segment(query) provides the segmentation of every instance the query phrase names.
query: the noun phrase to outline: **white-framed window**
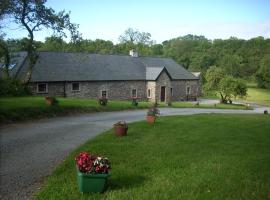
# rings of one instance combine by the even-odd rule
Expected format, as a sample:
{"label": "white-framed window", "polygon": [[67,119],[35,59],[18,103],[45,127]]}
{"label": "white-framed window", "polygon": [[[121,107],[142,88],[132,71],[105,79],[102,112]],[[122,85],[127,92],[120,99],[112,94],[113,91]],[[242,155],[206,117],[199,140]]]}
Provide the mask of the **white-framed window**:
{"label": "white-framed window", "polygon": [[48,93],[48,84],[46,83],[38,83],[37,86],[37,93]]}
{"label": "white-framed window", "polygon": [[137,98],[137,89],[132,89],[131,94],[132,98]]}
{"label": "white-framed window", "polygon": [[170,91],[172,97],[173,95],[173,88],[170,88]]}
{"label": "white-framed window", "polygon": [[147,92],[147,98],[151,98],[151,89],[148,89]]}
{"label": "white-framed window", "polygon": [[76,82],[72,83],[72,91],[80,91],[80,84]]}
{"label": "white-framed window", "polygon": [[188,86],[186,88],[186,93],[187,95],[191,94],[191,88],[192,87]]}
{"label": "white-framed window", "polygon": [[103,98],[107,98],[108,96],[108,94],[106,90],[102,90],[101,93],[101,97]]}

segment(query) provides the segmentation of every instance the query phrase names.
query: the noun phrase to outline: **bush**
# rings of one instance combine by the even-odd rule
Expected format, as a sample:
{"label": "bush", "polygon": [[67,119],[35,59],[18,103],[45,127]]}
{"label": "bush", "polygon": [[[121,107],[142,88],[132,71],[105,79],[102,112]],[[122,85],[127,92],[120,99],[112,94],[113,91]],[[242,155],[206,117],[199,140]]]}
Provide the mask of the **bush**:
{"label": "bush", "polygon": [[31,93],[28,87],[20,81],[16,79],[0,79],[0,96],[23,96],[30,95]]}

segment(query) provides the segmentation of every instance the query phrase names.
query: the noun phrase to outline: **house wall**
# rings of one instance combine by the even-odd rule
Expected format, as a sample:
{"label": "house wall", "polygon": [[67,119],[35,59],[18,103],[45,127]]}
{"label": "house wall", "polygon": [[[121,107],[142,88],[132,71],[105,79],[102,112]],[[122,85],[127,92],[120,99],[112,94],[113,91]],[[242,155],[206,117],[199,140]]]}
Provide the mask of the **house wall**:
{"label": "house wall", "polygon": [[156,91],[155,98],[159,101],[160,101],[161,95],[161,87],[164,86],[165,86],[165,102],[169,102],[171,98],[170,87],[171,89],[171,82],[170,78],[166,72],[164,70],[160,75],[156,81]]}
{"label": "house wall", "polygon": [[[101,90],[106,90],[109,99],[120,100],[130,100],[132,95],[131,96],[132,89],[137,89],[137,96],[139,100],[148,100],[152,102],[160,101],[161,91],[161,86],[165,86],[166,88],[165,102],[174,101],[185,100],[187,95],[186,92],[186,87],[189,86],[191,87],[191,96],[197,96],[197,92],[199,84],[199,80],[175,80],[171,81],[169,77],[165,71],[161,73],[161,74],[156,81],[110,81],[88,82],[80,82],[80,91],[72,91],[72,82],[52,82],[48,83],[48,93],[37,93],[37,83],[33,83],[29,85],[34,95],[55,96],[64,96],[65,93],[67,97],[73,97],[90,98],[94,99],[100,97],[101,97]],[[151,88],[151,98],[147,98],[147,90]],[[171,97],[171,87],[173,90],[173,94]]]}
{"label": "house wall", "polygon": [[106,90],[108,99],[123,100],[127,100],[131,99],[132,95],[132,89],[137,89],[137,98],[144,100],[146,100],[146,81],[101,81],[97,82],[76,82],[80,84],[80,91],[72,91],[72,82],[58,82],[48,83],[48,93],[37,93],[37,83],[33,83],[29,86],[32,90],[33,94],[37,95],[52,96],[64,96],[64,84],[65,86],[65,91],[66,97],[70,97],[93,98],[97,98],[101,97],[101,91]]}
{"label": "house wall", "polygon": [[188,86],[190,86],[190,96],[198,96],[199,85],[199,81],[197,80],[173,80],[171,86],[172,84],[173,92],[172,101],[186,100],[187,95],[186,91]]}

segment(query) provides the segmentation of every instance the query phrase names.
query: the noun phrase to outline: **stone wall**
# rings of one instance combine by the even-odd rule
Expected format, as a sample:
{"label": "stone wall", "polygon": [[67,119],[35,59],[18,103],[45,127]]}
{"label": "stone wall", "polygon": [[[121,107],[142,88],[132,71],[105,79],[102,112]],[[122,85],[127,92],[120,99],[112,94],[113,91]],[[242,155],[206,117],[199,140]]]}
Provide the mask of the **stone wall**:
{"label": "stone wall", "polygon": [[197,80],[175,80],[173,81],[172,82],[173,93],[172,100],[173,101],[185,100],[187,95],[187,88],[189,85],[190,89],[190,96],[197,96],[199,84],[199,81]]}
{"label": "stone wall", "polygon": [[33,94],[37,95],[52,96],[64,96],[64,84],[65,86],[65,91],[66,97],[70,97],[93,98],[97,98],[101,97],[101,91],[107,91],[107,97],[110,99],[123,100],[127,100],[131,99],[132,95],[132,89],[137,89],[137,98],[144,100],[146,100],[146,81],[113,81],[107,82],[99,81],[97,82],[75,82],[79,84],[79,91],[72,91],[72,82],[60,82],[48,83],[48,93],[37,93],[37,83],[33,83],[29,86],[32,90]]}
{"label": "stone wall", "polygon": [[171,86],[171,82],[170,78],[166,72],[164,70],[160,75],[156,81],[156,91],[155,98],[159,101],[160,101],[161,95],[161,87],[164,86],[165,86],[165,102],[169,102],[171,98],[171,94],[170,90]]}
{"label": "stone wall", "polygon": [[[106,90],[108,99],[121,100],[130,100],[132,96],[132,89],[137,89],[137,98],[140,100],[148,100],[152,102],[160,101],[161,93],[161,86],[165,86],[165,102],[174,101],[178,101],[186,99],[187,93],[186,95],[187,86],[190,86],[190,96],[197,96],[198,91],[199,81],[197,80],[175,80],[171,81],[169,77],[165,71],[161,73],[161,74],[156,81],[111,81],[107,82],[103,81],[93,82],[79,82],[80,87],[80,91],[72,91],[72,82],[52,82],[48,83],[48,93],[37,93],[37,83],[33,83],[29,85],[34,95],[55,96],[64,96],[65,93],[67,97],[95,98],[101,97],[101,91]],[[151,89],[151,98],[147,98],[147,89]],[[171,87],[173,92],[171,97]]]}

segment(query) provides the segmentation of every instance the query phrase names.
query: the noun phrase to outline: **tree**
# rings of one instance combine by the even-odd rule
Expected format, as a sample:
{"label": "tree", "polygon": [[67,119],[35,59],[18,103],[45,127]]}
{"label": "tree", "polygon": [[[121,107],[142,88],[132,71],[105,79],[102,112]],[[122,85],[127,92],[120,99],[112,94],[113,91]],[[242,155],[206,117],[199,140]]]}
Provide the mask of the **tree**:
{"label": "tree", "polygon": [[6,42],[0,37],[0,63],[4,63],[4,71],[7,78],[10,78],[9,72],[10,58],[10,53]]}
{"label": "tree", "polygon": [[224,71],[220,68],[213,66],[207,70],[205,77],[206,79],[205,89],[208,91],[214,91],[220,95],[220,101],[221,103],[225,103],[230,102],[232,97],[242,97],[246,96],[247,88],[246,84],[242,81],[231,76],[226,76]]}
{"label": "tree", "polygon": [[155,42],[152,40],[151,39],[151,34],[147,32],[141,32],[136,29],[128,28],[123,34],[119,36],[119,39],[120,43],[127,43],[138,44],[151,45]]}
{"label": "tree", "polygon": [[260,67],[256,74],[256,79],[258,86],[258,87],[263,88],[270,88],[270,55],[266,55],[264,59],[261,62]]}
{"label": "tree", "polygon": [[31,78],[32,70],[38,58],[38,54],[34,45],[34,33],[43,29],[43,28],[52,29],[54,32],[54,34],[58,34],[61,36],[66,37],[64,30],[68,29],[72,33],[71,38],[75,39],[80,37],[74,35],[79,34],[76,30],[78,26],[70,22],[69,12],[61,11],[57,13],[51,8],[45,6],[46,0],[7,0],[4,2],[7,2],[4,7],[4,11],[2,16],[0,19],[1,20],[5,18],[9,18],[13,19],[15,23],[27,30],[28,34],[28,39],[26,48],[27,50],[29,63],[28,72],[27,83]]}
{"label": "tree", "polygon": [[219,84],[218,91],[220,93],[221,97],[221,103],[226,103],[231,102],[232,97],[236,98],[238,96],[242,98],[247,95],[247,87],[245,83],[244,85],[244,82],[231,76],[225,76],[220,82]]}

